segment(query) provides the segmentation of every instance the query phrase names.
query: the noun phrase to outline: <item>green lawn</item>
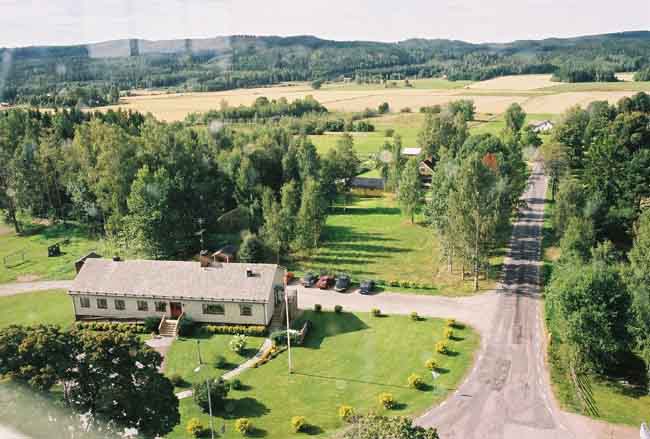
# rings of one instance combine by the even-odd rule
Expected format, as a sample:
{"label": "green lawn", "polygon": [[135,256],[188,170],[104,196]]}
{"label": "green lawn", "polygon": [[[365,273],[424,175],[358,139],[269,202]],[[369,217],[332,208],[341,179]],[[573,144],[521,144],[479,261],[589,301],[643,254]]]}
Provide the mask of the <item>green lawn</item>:
{"label": "green lawn", "polygon": [[[402,215],[391,195],[370,197],[355,196],[347,208],[338,207],[335,212],[329,215],[320,248],[310,255],[304,255],[291,263],[290,268],[298,272],[311,271],[318,273],[322,270],[334,273],[344,272],[350,274],[355,282],[365,278],[372,278],[383,281],[397,280],[433,285],[433,289],[424,290],[388,288],[392,291],[412,292],[430,294],[463,295],[472,293],[471,281],[461,282],[459,274],[448,275],[441,266],[437,241],[430,229],[418,223],[422,218],[416,217],[416,223],[411,225],[410,220]],[[481,290],[492,288],[498,271],[496,264],[501,263],[502,257],[495,257],[493,261],[494,269],[490,280],[481,282]]]}
{"label": "green lawn", "polygon": [[[288,376],[287,353],[283,353],[263,366],[245,372],[239,376],[245,386],[245,390],[230,392],[225,408],[216,413],[215,420],[217,427],[226,424],[226,437],[239,437],[233,430],[234,420],[240,417],[249,417],[256,428],[255,437],[282,438],[302,437],[290,431],[290,418],[297,415],[305,416],[310,426],[309,433],[320,437],[327,436],[344,425],[337,415],[337,408],[342,404],[351,405],[358,413],[378,409],[377,396],[384,392],[390,392],[395,398],[399,406],[388,414],[409,415],[420,413],[442,400],[457,387],[472,363],[473,353],[479,344],[479,335],[467,328],[455,330],[458,339],[451,342],[451,356],[434,353],[434,344],[443,337],[444,321],[433,319],[415,322],[405,316],[372,317],[368,314],[344,313],[339,314],[306,312],[304,317],[312,321],[313,327],[307,338],[305,346],[292,348],[294,373]],[[167,438],[185,438],[185,425],[190,418],[199,417],[207,427],[209,421],[208,416],[200,411],[191,398],[181,401],[182,422]],[[424,391],[408,388],[407,377],[412,373],[421,374],[427,386]],[[440,376],[434,381],[423,363],[432,356],[439,362]]]}
{"label": "green lawn", "polygon": [[8,326],[12,324],[29,325],[40,324],[55,324],[64,327],[68,327],[74,320],[73,308],[71,300],[65,291],[61,290],[51,290],[0,297],[0,307],[3,311],[0,315],[0,328]]}
{"label": "green lawn", "polygon": [[[218,335],[201,335],[190,338],[180,338],[174,341],[168,353],[165,368],[165,375],[180,374],[185,380],[190,385],[198,380],[212,375],[218,371],[214,366],[216,357],[220,355],[226,359],[226,365],[219,371],[223,373],[236,367],[256,354],[265,339],[258,337],[248,337],[247,347],[242,356],[229,350],[229,343],[233,336],[217,334]],[[202,362],[206,365],[197,373],[193,372],[198,364],[198,354],[197,341],[199,341]]]}
{"label": "green lawn", "polygon": [[[73,279],[75,275],[74,261],[87,254],[91,251],[96,251],[105,256],[119,254],[124,257],[131,256],[137,256],[131,252],[116,248],[109,240],[92,237],[85,228],[69,221],[66,226],[62,223],[49,226],[24,222],[24,233],[18,235],[10,228],[0,223],[0,283],[20,281]],[[48,257],[48,246],[61,242],[69,238],[69,244],[61,245],[61,256],[53,257]],[[9,259],[5,265],[4,258],[8,256]]]}

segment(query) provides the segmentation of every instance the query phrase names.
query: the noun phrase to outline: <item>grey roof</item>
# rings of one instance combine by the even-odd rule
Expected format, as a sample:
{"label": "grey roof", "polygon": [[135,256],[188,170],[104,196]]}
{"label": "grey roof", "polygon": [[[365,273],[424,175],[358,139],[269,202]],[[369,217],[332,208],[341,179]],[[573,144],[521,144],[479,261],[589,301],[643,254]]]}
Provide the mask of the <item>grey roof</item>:
{"label": "grey roof", "polygon": [[[87,259],[70,289],[71,294],[77,293],[198,299],[220,301],[234,301],[267,302],[273,287],[276,273],[282,267],[272,264],[213,264],[209,267],[203,269],[198,262],[133,260],[116,262],[109,259]],[[253,277],[246,277],[246,271],[249,267],[253,272]]]}

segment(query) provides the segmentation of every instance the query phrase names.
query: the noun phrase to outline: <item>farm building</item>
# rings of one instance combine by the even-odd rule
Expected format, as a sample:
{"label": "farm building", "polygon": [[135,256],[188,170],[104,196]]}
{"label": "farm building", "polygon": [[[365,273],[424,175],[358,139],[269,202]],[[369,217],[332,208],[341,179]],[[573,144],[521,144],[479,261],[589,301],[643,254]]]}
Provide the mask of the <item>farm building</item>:
{"label": "farm building", "polygon": [[[286,270],[281,266],[269,264],[214,263],[207,257],[202,257],[200,262],[134,260],[126,261],[90,258],[85,261],[68,292],[73,301],[76,319],[142,320],[147,317],[163,317],[174,323],[180,318],[185,316],[202,323],[248,325],[268,325],[276,312],[276,304],[283,303],[283,282]],[[277,311],[281,312],[284,307],[280,306]]]}
{"label": "farm building", "polygon": [[535,133],[546,133],[552,130],[554,126],[553,122],[549,120],[543,120],[545,121],[540,121],[531,123],[530,125]]}

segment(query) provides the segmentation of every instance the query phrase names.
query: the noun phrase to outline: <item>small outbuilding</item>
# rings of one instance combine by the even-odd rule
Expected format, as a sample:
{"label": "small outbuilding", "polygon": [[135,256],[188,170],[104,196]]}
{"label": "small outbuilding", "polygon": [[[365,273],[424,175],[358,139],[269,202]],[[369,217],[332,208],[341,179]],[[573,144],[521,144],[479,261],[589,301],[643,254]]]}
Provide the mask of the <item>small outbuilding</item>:
{"label": "small outbuilding", "polygon": [[212,258],[214,262],[219,262],[230,263],[235,262],[237,253],[237,247],[233,245],[229,244],[223,247],[212,254]]}

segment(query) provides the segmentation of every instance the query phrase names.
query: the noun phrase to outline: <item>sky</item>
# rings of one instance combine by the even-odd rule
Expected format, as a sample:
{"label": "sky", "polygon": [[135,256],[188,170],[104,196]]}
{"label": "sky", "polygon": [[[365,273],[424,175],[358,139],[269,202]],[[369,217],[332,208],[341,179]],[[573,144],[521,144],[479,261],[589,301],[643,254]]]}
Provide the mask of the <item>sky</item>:
{"label": "sky", "polygon": [[87,43],[126,38],[165,39],[209,37],[238,34],[265,35],[313,35],[329,39],[344,40],[398,41],[410,38],[443,38],[477,42],[505,42],[520,39],[534,39],[650,29],[650,0],[382,0],[76,0],[0,0],[0,47],[15,47],[31,45],[62,45]]}

